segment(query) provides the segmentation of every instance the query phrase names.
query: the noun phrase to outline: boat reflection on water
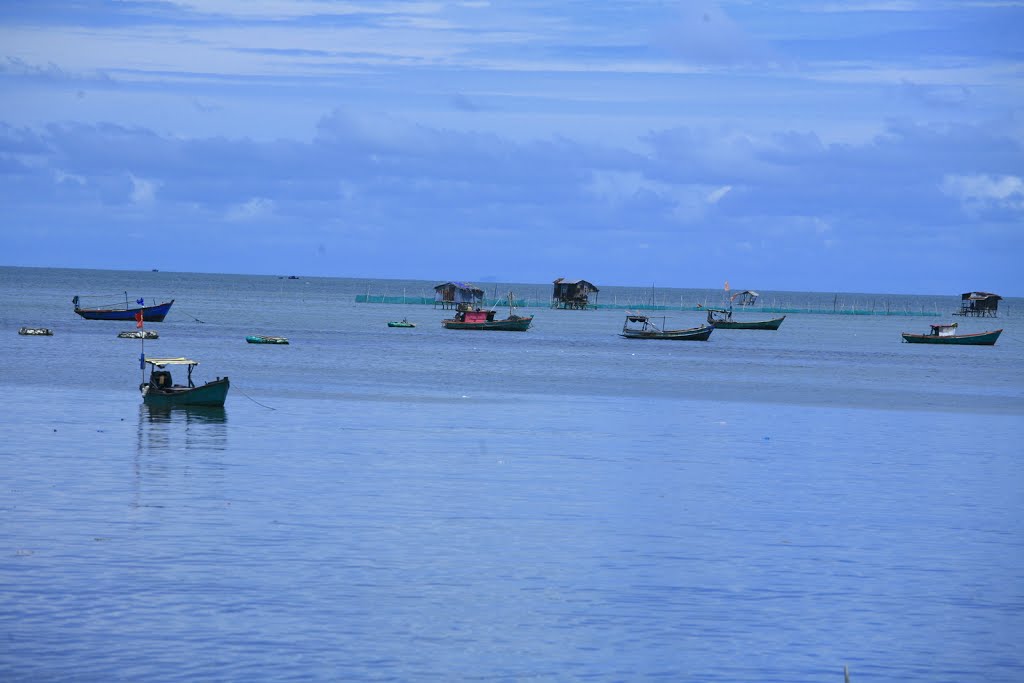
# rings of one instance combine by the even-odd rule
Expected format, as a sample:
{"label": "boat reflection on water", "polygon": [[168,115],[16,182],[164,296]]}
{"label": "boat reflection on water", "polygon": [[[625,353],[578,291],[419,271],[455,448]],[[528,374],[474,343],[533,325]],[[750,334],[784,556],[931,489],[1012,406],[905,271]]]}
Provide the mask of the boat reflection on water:
{"label": "boat reflection on water", "polygon": [[153,423],[171,423],[178,422],[187,424],[194,423],[226,423],[228,414],[223,406],[153,406],[142,404],[140,411],[147,421]]}
{"label": "boat reflection on water", "polygon": [[151,406],[142,403],[139,407],[138,447],[139,453],[165,451],[179,452],[184,451],[222,451],[227,449],[227,411],[222,407],[200,406]]}

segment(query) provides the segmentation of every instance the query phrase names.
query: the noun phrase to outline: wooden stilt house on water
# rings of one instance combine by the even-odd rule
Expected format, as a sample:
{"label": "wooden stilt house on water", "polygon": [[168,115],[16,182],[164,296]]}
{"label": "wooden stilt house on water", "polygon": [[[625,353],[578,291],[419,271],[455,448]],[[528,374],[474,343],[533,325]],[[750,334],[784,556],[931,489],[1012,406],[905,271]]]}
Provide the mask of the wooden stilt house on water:
{"label": "wooden stilt house on water", "polygon": [[596,304],[596,296],[599,290],[595,285],[584,280],[567,280],[561,278],[554,280],[551,304],[551,308],[570,309],[585,309],[591,304],[590,295],[594,294]]}
{"label": "wooden stilt house on water", "polygon": [[985,292],[968,292],[961,295],[961,307],[959,311],[955,311],[953,315],[979,317],[997,317],[998,302],[1003,298],[999,295]]}
{"label": "wooden stilt house on water", "polygon": [[744,291],[735,292],[729,297],[731,305],[740,306],[753,306],[756,304],[757,300],[760,295],[757,291],[749,290],[742,290]]}
{"label": "wooden stilt house on water", "polygon": [[483,290],[470,283],[462,282],[448,282],[435,286],[435,297],[434,308],[440,307],[444,309],[458,308],[461,304],[468,308],[482,305],[484,294]]}

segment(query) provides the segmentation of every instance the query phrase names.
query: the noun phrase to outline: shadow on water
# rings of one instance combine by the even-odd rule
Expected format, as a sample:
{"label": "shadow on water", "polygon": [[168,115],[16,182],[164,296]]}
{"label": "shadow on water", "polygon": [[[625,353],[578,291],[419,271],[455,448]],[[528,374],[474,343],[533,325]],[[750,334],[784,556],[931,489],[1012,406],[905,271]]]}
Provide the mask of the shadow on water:
{"label": "shadow on water", "polygon": [[196,406],[164,407],[153,407],[142,404],[139,409],[138,434],[138,453],[146,452],[191,450],[195,451],[226,450],[228,446],[227,433],[227,413],[223,407]]}

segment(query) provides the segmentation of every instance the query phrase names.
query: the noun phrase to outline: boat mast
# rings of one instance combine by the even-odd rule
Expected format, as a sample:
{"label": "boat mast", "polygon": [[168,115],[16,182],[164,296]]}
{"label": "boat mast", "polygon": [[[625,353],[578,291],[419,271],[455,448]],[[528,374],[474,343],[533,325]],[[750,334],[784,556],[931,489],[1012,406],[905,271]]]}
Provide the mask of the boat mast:
{"label": "boat mast", "polygon": [[137,328],[140,334],[141,349],[140,356],[140,364],[141,380],[144,385],[145,381],[145,356],[144,352],[145,332],[143,325],[144,318],[141,310],[136,314],[138,315],[137,324]]}

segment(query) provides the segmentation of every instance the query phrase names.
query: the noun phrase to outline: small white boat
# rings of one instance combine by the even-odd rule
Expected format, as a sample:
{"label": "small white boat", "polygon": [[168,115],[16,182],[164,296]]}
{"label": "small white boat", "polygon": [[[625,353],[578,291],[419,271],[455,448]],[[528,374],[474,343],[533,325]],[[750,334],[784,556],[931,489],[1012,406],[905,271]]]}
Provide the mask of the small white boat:
{"label": "small white boat", "polygon": [[30,336],[53,336],[53,332],[50,328],[34,327],[23,327],[19,329],[19,335]]}

